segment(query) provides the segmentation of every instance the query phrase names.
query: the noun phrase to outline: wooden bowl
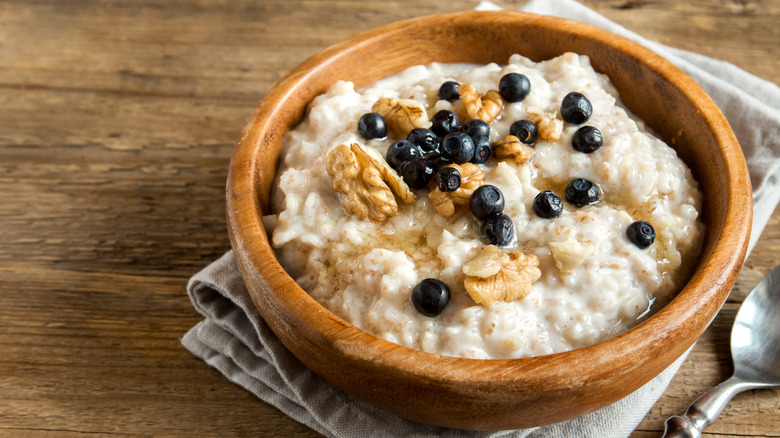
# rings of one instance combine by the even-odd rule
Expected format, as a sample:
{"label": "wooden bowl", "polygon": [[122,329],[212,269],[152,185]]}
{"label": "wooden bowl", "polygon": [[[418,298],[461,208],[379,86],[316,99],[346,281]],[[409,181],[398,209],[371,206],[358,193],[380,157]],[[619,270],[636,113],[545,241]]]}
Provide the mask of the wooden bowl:
{"label": "wooden bowl", "polygon": [[[409,419],[440,426],[470,429],[510,429],[553,423],[589,413],[621,399],[652,379],[678,358],[695,342],[721,308],[744,260],[751,222],[751,189],[745,160],[730,127],[718,108],[696,83],[673,65],[643,47],[601,29],[558,18],[504,11],[500,12],[465,12],[425,17],[388,25],[350,38],[303,62],[266,95],[241,135],[231,162],[227,190],[227,208],[231,241],[244,279],[257,307],[274,332],[299,360],[331,384],[366,402]],[[589,55],[596,70],[610,75],[626,105],[672,145],[691,168],[703,191],[706,232],[702,254],[689,282],[671,303],[640,325],[616,337],[585,348],[540,357],[506,360],[481,360],[446,357],[409,349],[372,336],[335,316],[304,292],[276,261],[260,216],[269,212],[269,197],[285,133],[300,122],[308,102],[339,79],[353,81],[357,88],[416,64],[435,62],[504,63],[515,52],[539,62],[569,51]]]}

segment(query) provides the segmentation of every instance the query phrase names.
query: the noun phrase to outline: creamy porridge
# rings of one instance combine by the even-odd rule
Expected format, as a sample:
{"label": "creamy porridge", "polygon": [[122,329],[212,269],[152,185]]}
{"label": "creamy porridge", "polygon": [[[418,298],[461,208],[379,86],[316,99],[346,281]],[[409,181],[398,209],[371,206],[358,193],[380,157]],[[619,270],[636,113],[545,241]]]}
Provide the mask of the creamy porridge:
{"label": "creamy porridge", "polygon": [[[275,214],[264,217],[280,262],[304,290],[337,315],[360,328],[392,342],[433,353],[470,358],[511,358],[549,354],[586,346],[620,333],[668,302],[684,282],[699,251],[703,227],[698,218],[702,199],[690,171],[669,146],[653,136],[622,106],[607,76],[594,72],[587,57],[569,53],[538,64],[515,54],[506,65],[418,65],[356,91],[351,83],[341,81],[311,103],[307,118],[286,137],[283,161],[273,198]],[[402,143],[414,128],[429,128],[438,135],[417,129],[408,143]],[[489,134],[479,122],[465,123],[476,118],[489,122]]]}

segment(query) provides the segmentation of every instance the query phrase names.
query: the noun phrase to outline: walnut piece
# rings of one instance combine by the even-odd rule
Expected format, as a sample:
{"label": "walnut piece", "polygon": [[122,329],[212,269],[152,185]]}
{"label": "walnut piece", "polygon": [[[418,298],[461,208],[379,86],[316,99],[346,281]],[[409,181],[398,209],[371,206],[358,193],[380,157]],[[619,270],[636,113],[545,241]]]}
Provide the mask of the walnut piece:
{"label": "walnut piece", "polygon": [[[538,267],[540,260],[533,254],[527,255],[522,252],[515,252],[503,253],[509,260],[501,266],[495,274],[486,277],[476,276],[471,276],[465,271],[484,273],[494,270],[494,266],[500,264],[499,259],[503,259],[497,254],[495,250],[488,246],[472,261],[464,265],[463,271],[467,276],[464,282],[464,286],[467,292],[476,303],[484,305],[490,305],[500,300],[508,302],[524,298],[531,292],[532,284],[541,277],[541,272]],[[473,268],[472,263],[484,266],[484,270]]]}
{"label": "walnut piece", "polygon": [[501,159],[506,158],[512,158],[517,166],[521,166],[530,160],[533,155],[534,149],[522,143],[516,136],[508,135],[508,136],[492,144],[493,150],[493,155],[497,158]]}
{"label": "walnut piece", "polygon": [[556,141],[560,139],[563,127],[563,120],[556,117],[556,114],[552,113],[545,113],[541,108],[535,107],[527,107],[528,119],[536,125],[538,129],[539,138],[546,141]]}
{"label": "walnut piece", "polygon": [[384,160],[379,153],[371,148],[365,148],[356,143],[350,145],[342,144],[330,150],[326,156],[326,171],[332,177],[331,186],[333,190],[343,194],[342,205],[348,214],[353,214],[362,220],[367,218],[375,222],[381,222],[398,212],[398,206],[393,192],[405,203],[412,203],[415,198],[413,193],[401,178]]}
{"label": "walnut piece", "polygon": [[453,216],[456,210],[456,205],[469,205],[471,195],[477,188],[483,184],[485,178],[485,174],[478,165],[471,163],[465,163],[460,165],[452,163],[443,167],[452,167],[458,170],[461,176],[461,184],[459,188],[452,192],[443,192],[436,186],[435,181],[432,181],[430,186],[431,190],[428,196],[433,203],[434,207],[439,214],[447,218]]}
{"label": "walnut piece", "polygon": [[581,265],[595,250],[595,246],[589,242],[580,242],[572,238],[566,240],[549,243],[549,247],[556,265],[562,273],[567,273],[572,271]]}
{"label": "walnut piece", "polygon": [[378,99],[372,107],[372,111],[378,113],[384,117],[387,123],[390,134],[398,138],[406,138],[410,131],[416,128],[428,128],[430,124],[428,116],[424,106],[415,100],[411,99],[399,99],[392,97]]}
{"label": "walnut piece", "polygon": [[479,93],[473,83],[469,83],[462,85],[459,89],[459,93],[469,119],[480,119],[489,124],[499,115],[503,108],[503,99],[498,90],[489,90],[484,96]]}

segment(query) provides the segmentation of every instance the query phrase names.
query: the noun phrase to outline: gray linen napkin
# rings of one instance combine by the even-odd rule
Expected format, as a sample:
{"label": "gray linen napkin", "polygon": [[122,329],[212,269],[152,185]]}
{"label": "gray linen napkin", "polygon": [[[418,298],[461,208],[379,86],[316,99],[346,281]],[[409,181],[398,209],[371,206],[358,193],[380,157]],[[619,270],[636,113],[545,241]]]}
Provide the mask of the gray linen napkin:
{"label": "gray linen napkin", "polygon": [[[662,394],[687,355],[682,357],[657,377],[629,396],[597,412],[564,422],[538,428],[496,432],[463,431],[430,426],[406,420],[368,405],[327,384],[298,361],[273,334],[251,302],[232,253],[227,253],[191,278],[187,289],[194,306],[205,318],[183,337],[182,342],[187,349],[217,369],[233,382],[238,384],[299,422],[328,437],[415,437],[434,436],[457,437],[627,437]],[[533,0],[521,10],[573,19],[601,27],[643,44],[671,61],[695,79],[712,97],[731,123],[746,156],[754,189],[754,220],[750,248],[754,245],[780,199],[780,87],[755,77],[729,64],[646,40],[572,0]],[[498,9],[495,5],[484,1],[477,9]]]}

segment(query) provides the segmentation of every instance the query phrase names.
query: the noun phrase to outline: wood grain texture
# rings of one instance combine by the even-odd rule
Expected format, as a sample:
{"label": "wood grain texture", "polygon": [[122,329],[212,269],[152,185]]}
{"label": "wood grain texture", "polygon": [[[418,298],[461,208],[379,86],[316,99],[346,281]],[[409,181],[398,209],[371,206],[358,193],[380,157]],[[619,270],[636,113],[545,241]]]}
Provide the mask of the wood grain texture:
{"label": "wood grain texture", "polygon": [[[0,436],[233,436],[308,437],[318,435],[233,384],[180,347],[180,337],[200,319],[183,293],[188,277],[229,249],[225,220],[224,187],[230,154],[240,131],[255,106],[276,81],[309,56],[350,35],[387,23],[426,14],[473,8],[477,1],[217,1],[0,0]],[[779,1],[607,1],[584,2],[608,17],[652,39],[726,60],[780,85],[780,60],[775,56],[780,35]],[[638,437],[658,436],[665,418],[679,413],[702,392],[730,374],[727,334],[738,304],[756,281],[780,260],[780,214],[777,210],[741,273],[724,311],[700,340],[673,383],[633,434]],[[738,395],[704,435],[714,437],[779,437],[780,390],[764,390]],[[497,1],[509,8],[522,1]]]}

